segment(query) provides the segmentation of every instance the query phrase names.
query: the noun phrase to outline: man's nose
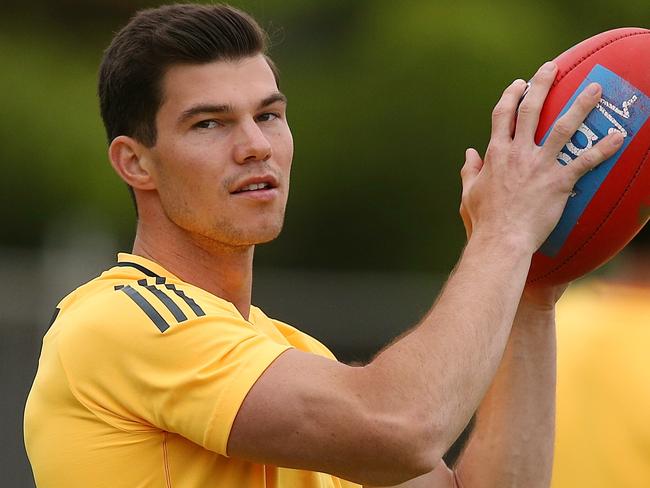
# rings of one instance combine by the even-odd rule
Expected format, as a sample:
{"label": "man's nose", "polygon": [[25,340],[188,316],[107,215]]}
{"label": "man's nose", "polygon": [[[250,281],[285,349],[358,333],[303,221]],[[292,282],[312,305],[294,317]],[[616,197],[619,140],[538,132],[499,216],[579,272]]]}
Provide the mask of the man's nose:
{"label": "man's nose", "polygon": [[271,157],[272,151],[271,144],[257,123],[253,120],[244,122],[238,129],[234,151],[234,158],[238,164],[243,164],[248,162],[261,161],[266,161]]}

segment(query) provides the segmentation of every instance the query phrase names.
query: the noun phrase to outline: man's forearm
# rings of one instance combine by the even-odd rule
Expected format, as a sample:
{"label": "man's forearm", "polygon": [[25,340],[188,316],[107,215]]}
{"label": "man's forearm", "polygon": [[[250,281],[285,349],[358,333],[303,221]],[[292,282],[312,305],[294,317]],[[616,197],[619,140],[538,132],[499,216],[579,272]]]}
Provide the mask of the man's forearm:
{"label": "man's forearm", "polygon": [[463,485],[469,487],[547,487],[550,483],[553,450],[555,399],[555,357],[556,351],[554,313],[552,309],[541,309],[522,300],[516,316],[504,356],[495,378],[478,410],[475,427],[466,447],[456,466],[457,473]]}
{"label": "man's forearm", "polygon": [[[431,432],[432,454],[440,457],[461,431],[478,406],[493,378],[502,357],[530,263],[530,253],[518,247],[518,243],[499,242],[491,237],[473,236],[466,248],[463,256],[436,303],[422,323],[410,333],[380,353],[368,367],[374,380],[381,385],[376,401],[382,402],[387,411],[410,409],[416,421],[425,420],[434,426]],[[387,395],[387,390],[397,394]]]}

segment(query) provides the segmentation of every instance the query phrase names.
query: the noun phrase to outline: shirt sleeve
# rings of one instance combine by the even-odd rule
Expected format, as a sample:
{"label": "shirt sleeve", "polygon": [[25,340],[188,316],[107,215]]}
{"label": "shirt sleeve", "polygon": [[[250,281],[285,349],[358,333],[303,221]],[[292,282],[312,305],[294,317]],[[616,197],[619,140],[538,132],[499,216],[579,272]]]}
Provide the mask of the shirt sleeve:
{"label": "shirt sleeve", "polygon": [[89,321],[70,319],[58,338],[58,352],[71,389],[76,398],[98,417],[117,428],[127,431],[162,430],[177,433],[206,448],[226,456],[227,441],[233,421],[247,393],[264,371],[277,357],[292,346],[275,342],[234,313],[212,314],[177,323],[161,333],[129,300],[124,300],[103,317]]}
{"label": "shirt sleeve", "polygon": [[338,359],[335,356],[326,346],[316,339],[301,331],[287,324],[277,320],[272,320],[272,322],[276,328],[280,331],[288,342],[294,347],[299,350],[319,355],[336,361]]}

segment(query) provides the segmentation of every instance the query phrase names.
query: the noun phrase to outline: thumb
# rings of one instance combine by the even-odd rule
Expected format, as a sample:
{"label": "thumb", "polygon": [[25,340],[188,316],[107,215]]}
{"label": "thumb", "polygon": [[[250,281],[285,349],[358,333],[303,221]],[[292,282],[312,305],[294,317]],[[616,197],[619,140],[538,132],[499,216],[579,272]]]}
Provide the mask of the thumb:
{"label": "thumb", "polygon": [[466,232],[468,240],[472,232],[472,222],[466,207],[465,202],[466,195],[474,180],[478,175],[483,166],[483,162],[478,152],[472,148],[467,148],[465,155],[465,162],[460,172],[462,181],[463,192],[462,193],[460,209],[460,213]]}
{"label": "thumb", "polygon": [[465,153],[465,162],[460,172],[462,181],[464,186],[468,186],[478,174],[483,166],[483,161],[480,156],[477,150],[473,148],[468,148]]}

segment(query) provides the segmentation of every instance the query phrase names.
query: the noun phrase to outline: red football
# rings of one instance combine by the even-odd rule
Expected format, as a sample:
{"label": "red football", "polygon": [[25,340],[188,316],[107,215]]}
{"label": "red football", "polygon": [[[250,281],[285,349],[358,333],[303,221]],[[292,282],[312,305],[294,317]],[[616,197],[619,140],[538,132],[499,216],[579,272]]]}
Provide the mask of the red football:
{"label": "red football", "polygon": [[566,111],[577,95],[591,82],[597,82],[602,86],[603,92],[600,102],[558,156],[558,163],[566,165],[613,130],[619,130],[625,136],[623,145],[616,154],[579,180],[558,224],[546,241],[534,255],[527,281],[531,283],[562,283],[570,281],[595,269],[617,254],[636,234],[650,218],[650,97],[650,30],[635,28],[621,28],[599,34],[580,43],[554,59],[558,67],[558,73],[542,111],[536,137],[536,143],[542,144],[556,119]]}

